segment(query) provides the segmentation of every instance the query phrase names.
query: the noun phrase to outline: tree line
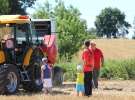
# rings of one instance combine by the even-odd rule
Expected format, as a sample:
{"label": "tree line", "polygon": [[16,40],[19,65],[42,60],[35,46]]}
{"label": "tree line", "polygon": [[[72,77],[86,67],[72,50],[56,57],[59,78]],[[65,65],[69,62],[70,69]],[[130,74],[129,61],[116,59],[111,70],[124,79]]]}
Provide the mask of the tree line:
{"label": "tree line", "polygon": [[24,14],[22,15],[27,14],[26,12],[26,8],[31,7],[34,5],[36,0],[0,0],[0,14],[2,15],[3,14],[7,14],[5,15],[10,14]]}

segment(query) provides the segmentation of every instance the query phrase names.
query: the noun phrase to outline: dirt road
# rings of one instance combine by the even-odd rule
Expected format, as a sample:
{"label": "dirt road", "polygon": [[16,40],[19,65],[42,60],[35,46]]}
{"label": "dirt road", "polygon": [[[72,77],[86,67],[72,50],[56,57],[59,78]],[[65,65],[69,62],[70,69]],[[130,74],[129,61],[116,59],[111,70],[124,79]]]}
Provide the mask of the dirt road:
{"label": "dirt road", "polygon": [[93,92],[93,96],[88,98],[89,97],[76,97],[75,94],[74,86],[75,88],[75,83],[71,82],[65,82],[63,86],[59,87],[57,87],[53,88],[53,95],[51,95],[45,96],[42,92],[40,93],[36,93],[34,94],[21,91],[15,95],[9,96],[0,96],[0,100],[86,100],[84,99],[89,100],[135,100],[135,81],[100,81],[99,84],[99,89],[94,89]]}

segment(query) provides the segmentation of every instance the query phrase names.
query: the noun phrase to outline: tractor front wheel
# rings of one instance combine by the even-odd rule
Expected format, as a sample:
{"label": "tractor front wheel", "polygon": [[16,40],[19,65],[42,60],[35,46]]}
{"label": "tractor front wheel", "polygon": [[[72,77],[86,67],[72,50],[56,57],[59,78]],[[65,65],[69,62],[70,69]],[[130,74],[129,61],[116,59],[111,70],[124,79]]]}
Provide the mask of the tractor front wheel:
{"label": "tractor front wheel", "polygon": [[17,92],[20,80],[19,73],[18,75],[17,67],[14,65],[9,65],[11,64],[7,65],[9,64],[5,65],[1,65],[0,68],[0,94],[13,94]]}

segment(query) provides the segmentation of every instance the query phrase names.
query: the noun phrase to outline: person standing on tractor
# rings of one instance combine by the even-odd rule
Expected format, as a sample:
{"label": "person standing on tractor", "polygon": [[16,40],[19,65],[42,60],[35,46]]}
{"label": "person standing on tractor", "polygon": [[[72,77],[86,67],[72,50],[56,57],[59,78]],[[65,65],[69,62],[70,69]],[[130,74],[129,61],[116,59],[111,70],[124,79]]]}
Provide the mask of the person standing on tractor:
{"label": "person standing on tractor", "polygon": [[4,47],[6,48],[4,48],[6,56],[8,59],[7,58],[7,63],[13,63],[14,59],[14,41],[15,43],[14,38],[13,39],[11,34],[6,34],[5,36],[4,34],[3,40],[6,42],[4,44],[6,45]]}
{"label": "person standing on tractor", "polygon": [[85,96],[91,96],[92,94],[92,74],[94,62],[94,58],[93,53],[90,47],[90,41],[86,41],[84,42],[85,48],[82,54],[83,65],[84,75],[84,84],[85,92]]}
{"label": "person standing on tractor", "polygon": [[93,40],[91,43],[91,47],[94,54],[94,63],[93,76],[93,84],[94,88],[98,88],[98,80],[100,72],[100,68],[103,66],[104,62],[104,57],[102,51],[98,48],[96,48],[96,44]]}
{"label": "person standing on tractor", "polygon": [[45,94],[52,93],[52,69],[48,63],[48,61],[47,57],[45,57],[42,59],[43,65],[41,67],[41,79],[43,83],[43,90]]}

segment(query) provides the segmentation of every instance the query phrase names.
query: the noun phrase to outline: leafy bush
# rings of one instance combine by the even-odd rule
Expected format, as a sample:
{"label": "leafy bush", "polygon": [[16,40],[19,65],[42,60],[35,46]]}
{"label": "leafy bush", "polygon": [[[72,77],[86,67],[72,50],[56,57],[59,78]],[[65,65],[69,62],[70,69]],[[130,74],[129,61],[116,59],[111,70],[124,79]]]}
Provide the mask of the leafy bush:
{"label": "leafy bush", "polygon": [[64,69],[64,76],[63,77],[64,81],[75,81],[76,79],[76,69],[77,63],[73,62],[75,63],[71,62],[63,62],[61,61],[56,65]]}
{"label": "leafy bush", "polygon": [[103,67],[101,70],[101,76],[102,78],[113,79],[135,79],[135,59],[130,59],[132,60],[107,60],[105,63],[104,69]]}
{"label": "leafy bush", "polygon": [[127,60],[123,63],[123,67],[124,65],[128,74],[129,79],[134,79],[135,81],[135,59],[130,59],[132,60]]}
{"label": "leafy bush", "polygon": [[[125,60],[106,60],[104,66],[101,70],[100,76],[102,77],[100,78],[113,79],[124,80],[131,79],[135,80],[135,59],[129,59]],[[71,62],[64,62],[65,60],[61,61],[60,60],[58,64],[57,62],[57,66],[59,66],[63,68],[64,70],[64,77],[63,75],[64,81],[75,81],[76,79],[76,67],[78,63],[79,62],[75,60]]]}

